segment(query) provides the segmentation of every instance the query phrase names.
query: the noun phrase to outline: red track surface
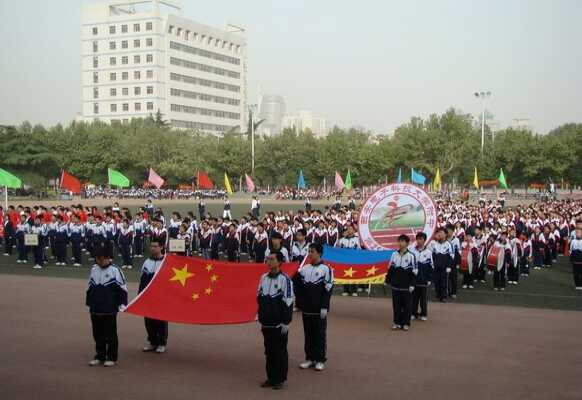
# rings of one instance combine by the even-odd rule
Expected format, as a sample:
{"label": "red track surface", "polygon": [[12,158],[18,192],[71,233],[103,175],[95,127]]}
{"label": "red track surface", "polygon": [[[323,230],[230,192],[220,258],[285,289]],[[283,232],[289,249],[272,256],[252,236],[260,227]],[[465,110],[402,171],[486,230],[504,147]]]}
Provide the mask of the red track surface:
{"label": "red track surface", "polygon": [[403,234],[407,234],[410,238],[412,243],[417,232],[423,231],[421,229],[405,228],[388,228],[383,230],[373,231],[372,235],[376,242],[382,246],[388,248],[397,248],[397,239],[399,235]]}

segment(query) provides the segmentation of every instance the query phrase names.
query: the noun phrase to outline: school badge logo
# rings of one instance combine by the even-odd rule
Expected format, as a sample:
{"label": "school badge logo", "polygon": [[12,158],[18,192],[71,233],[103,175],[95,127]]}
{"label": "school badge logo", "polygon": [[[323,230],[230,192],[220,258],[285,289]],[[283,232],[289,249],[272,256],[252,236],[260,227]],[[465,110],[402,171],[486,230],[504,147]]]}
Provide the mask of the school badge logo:
{"label": "school badge logo", "polygon": [[412,242],[416,233],[424,231],[429,241],[433,235],[436,227],[437,210],[434,203],[426,191],[411,184],[390,184],[379,189],[366,200],[359,217],[359,233],[362,246],[371,250],[390,250],[397,249],[397,239],[400,234],[408,234]]}

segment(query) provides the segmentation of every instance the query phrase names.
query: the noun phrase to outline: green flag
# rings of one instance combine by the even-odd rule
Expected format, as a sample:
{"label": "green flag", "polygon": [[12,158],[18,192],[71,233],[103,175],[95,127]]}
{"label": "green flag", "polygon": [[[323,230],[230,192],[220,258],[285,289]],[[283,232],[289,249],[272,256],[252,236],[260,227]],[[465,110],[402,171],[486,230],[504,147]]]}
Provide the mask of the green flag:
{"label": "green flag", "polygon": [[352,189],[352,185],[351,176],[350,170],[348,170],[347,175],[345,181],[345,186],[344,184],[345,189],[350,190]]}
{"label": "green flag", "polygon": [[129,179],[119,172],[110,168],[108,168],[108,181],[109,185],[113,186],[122,187],[129,187],[130,183]]}
{"label": "green flag", "polygon": [[0,168],[0,187],[6,187],[16,189],[21,187],[22,183],[20,179],[5,170]]}
{"label": "green flag", "polygon": [[506,179],[503,171],[501,167],[500,172],[498,179],[500,186],[505,189],[508,189],[508,187]]}

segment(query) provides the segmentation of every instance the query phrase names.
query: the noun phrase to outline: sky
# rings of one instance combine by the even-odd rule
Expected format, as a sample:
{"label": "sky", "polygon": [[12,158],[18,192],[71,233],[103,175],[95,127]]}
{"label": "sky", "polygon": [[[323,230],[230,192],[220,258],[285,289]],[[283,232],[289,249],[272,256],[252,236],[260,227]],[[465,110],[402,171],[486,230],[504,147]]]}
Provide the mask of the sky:
{"label": "sky", "polygon": [[[475,115],[481,111],[481,103],[472,93],[483,90],[493,92],[486,106],[500,129],[511,125],[514,118],[527,118],[534,131],[544,133],[564,123],[582,121],[582,0],[497,0],[481,1],[443,0],[361,0],[357,2],[340,0],[246,0],[182,0],[184,17],[220,28],[229,20],[243,25],[248,29],[249,85],[249,103],[255,103],[259,85],[263,94],[278,94],[284,96],[289,112],[309,110],[342,127],[359,126],[384,135],[415,116],[426,117],[433,113],[441,113],[452,107]],[[71,121],[80,110],[80,4],[100,2],[91,0],[25,1],[0,0],[0,36],[2,40],[0,48],[0,124],[17,124],[25,120],[46,125]]]}

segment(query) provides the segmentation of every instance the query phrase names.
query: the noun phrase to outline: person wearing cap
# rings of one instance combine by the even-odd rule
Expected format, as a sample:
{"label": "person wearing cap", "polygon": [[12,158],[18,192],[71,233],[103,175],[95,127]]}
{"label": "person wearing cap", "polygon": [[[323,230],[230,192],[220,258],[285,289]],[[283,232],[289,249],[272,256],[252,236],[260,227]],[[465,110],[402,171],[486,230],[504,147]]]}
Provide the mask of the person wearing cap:
{"label": "person wearing cap", "polygon": [[289,254],[287,248],[282,246],[283,237],[280,233],[276,231],[272,233],[270,240],[270,246],[266,249],[265,256],[265,262],[267,262],[269,254],[276,252],[281,252],[285,263],[289,262]]}
{"label": "person wearing cap", "polygon": [[315,243],[309,245],[309,262],[302,266],[294,277],[294,282],[296,290],[297,302],[301,307],[305,339],[305,361],[298,366],[302,369],[306,369],[314,367],[316,371],[324,371],[326,359],[326,351],[327,319],[333,287],[333,270],[322,261],[323,245]]}
{"label": "person wearing cap", "polygon": [[418,272],[416,258],[413,253],[408,250],[410,240],[408,236],[403,234],[398,237],[398,243],[399,249],[392,254],[388,272],[386,276],[386,284],[391,286],[392,290],[393,314],[393,330],[401,329],[405,331],[409,331],[411,316],[411,296],[414,289]]}
{"label": "person wearing cap", "polygon": [[120,268],[112,263],[112,247],[110,241],[100,241],[94,250],[96,264],[91,269],[86,296],[86,304],[89,308],[91,319],[93,336],[95,343],[96,354],[89,364],[91,366],[97,366],[102,364],[106,367],[111,367],[117,364],[118,356],[117,313],[124,310],[127,303],[127,289],[125,277]]}
{"label": "person wearing cap", "polygon": [[264,339],[267,379],[261,386],[280,390],[287,379],[288,365],[288,353],[287,349],[289,326],[292,319],[294,298],[292,281],[286,274],[281,271],[281,266],[284,260],[283,254],[279,251],[273,251],[267,257],[267,264],[269,268],[269,272],[262,275],[259,283],[257,296],[258,306],[258,319]]}

